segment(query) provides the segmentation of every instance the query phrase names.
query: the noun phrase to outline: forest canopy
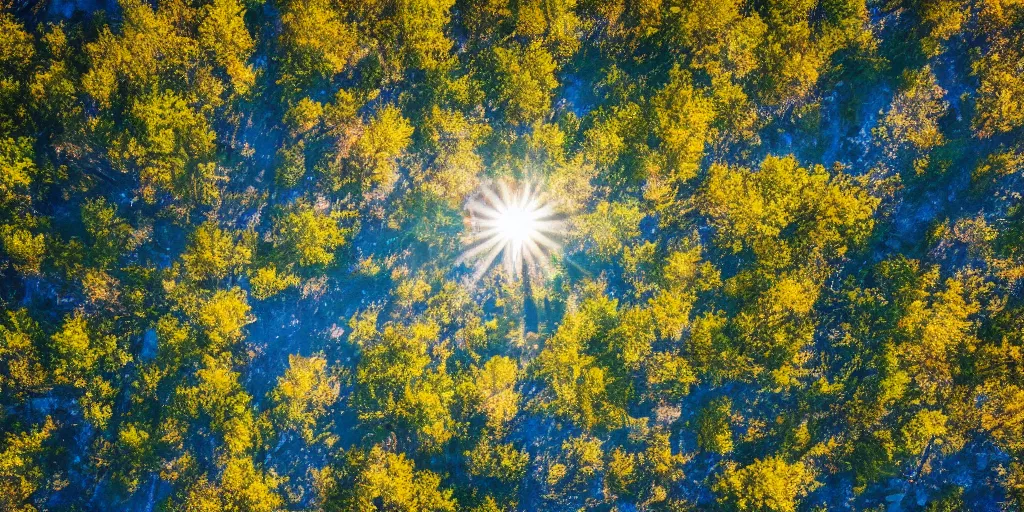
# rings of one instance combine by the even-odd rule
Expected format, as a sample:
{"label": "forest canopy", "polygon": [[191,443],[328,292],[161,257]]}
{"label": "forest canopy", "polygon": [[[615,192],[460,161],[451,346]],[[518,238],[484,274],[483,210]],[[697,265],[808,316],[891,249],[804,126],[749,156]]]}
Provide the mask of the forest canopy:
{"label": "forest canopy", "polygon": [[[0,511],[609,511],[1022,510],[1024,499],[1024,2],[998,0],[0,0]],[[472,252],[482,221],[475,207],[499,189],[538,201],[513,211],[521,223],[540,207],[557,220],[540,231],[504,225],[505,249]],[[511,254],[514,243],[533,248],[523,261]]]}

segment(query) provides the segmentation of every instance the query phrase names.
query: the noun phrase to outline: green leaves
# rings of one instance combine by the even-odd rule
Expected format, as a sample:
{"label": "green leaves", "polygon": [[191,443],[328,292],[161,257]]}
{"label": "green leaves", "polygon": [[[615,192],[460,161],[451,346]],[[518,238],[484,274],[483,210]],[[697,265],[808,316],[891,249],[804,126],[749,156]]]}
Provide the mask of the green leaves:
{"label": "green leaves", "polygon": [[184,268],[189,278],[198,281],[206,279],[221,280],[231,273],[235,273],[250,263],[252,256],[252,249],[240,235],[220,228],[215,222],[206,222],[197,227],[191,236],[190,244],[181,257]]}
{"label": "green leaves", "polygon": [[[1024,208],[1020,194],[1024,9],[1012,1],[716,0],[204,0],[124,1],[102,13],[4,7],[0,11],[0,510],[140,508],[242,512],[291,509],[496,512],[500,510],[817,510],[836,504],[864,510],[911,480],[923,507],[986,508],[990,498],[1021,501],[1024,380]],[[499,270],[474,275],[461,253],[480,221],[465,213],[485,182],[526,181],[557,209],[554,251],[517,280]],[[962,494],[944,480],[954,466]]]}
{"label": "green leaves", "polygon": [[281,430],[293,430],[299,432],[307,443],[314,440],[318,420],[327,414],[330,407],[339,399],[339,383],[337,377],[328,375],[326,360],[321,357],[302,357],[295,354],[288,357],[289,367],[279,379],[277,385],[270,395],[275,405],[271,413]]}
{"label": "green leaves", "polygon": [[797,508],[798,500],[818,485],[813,475],[802,462],[790,464],[777,457],[756,460],[745,467],[730,466],[715,485],[715,491],[720,496],[719,501],[732,510],[745,511],[761,510],[777,512],[794,512]]}
{"label": "green leaves", "polygon": [[298,204],[275,219],[273,243],[275,248],[282,250],[281,256],[286,264],[297,264],[303,267],[331,265],[335,260],[335,254],[338,249],[346,244],[357,227],[344,228],[339,224],[343,219],[352,217],[351,213],[338,212],[322,213],[305,204]]}
{"label": "green leaves", "polygon": [[514,46],[510,48],[495,48],[493,54],[495,75],[492,95],[496,105],[503,111],[507,121],[513,124],[524,124],[539,120],[545,116],[551,105],[553,89],[559,84],[554,75],[557,65],[551,55],[537,41],[527,46]]}
{"label": "green leaves", "polygon": [[323,507],[328,511],[366,510],[380,504],[384,509],[399,512],[454,512],[457,507],[450,490],[440,488],[441,477],[434,472],[416,469],[413,463],[403,455],[387,452],[377,445],[368,450],[351,450],[344,453],[337,468],[328,473],[327,487]]}

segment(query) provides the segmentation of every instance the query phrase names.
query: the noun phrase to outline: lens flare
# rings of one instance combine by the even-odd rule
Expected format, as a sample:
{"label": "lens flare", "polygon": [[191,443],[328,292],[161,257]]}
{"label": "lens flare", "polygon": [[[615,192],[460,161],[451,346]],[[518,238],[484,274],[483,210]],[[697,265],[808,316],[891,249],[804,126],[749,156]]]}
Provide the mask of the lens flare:
{"label": "lens flare", "polygon": [[503,257],[503,262],[510,276],[519,277],[524,267],[549,270],[549,254],[560,250],[560,244],[555,240],[563,231],[564,222],[559,216],[553,204],[527,183],[517,190],[512,190],[505,182],[499,182],[496,192],[490,185],[482,188],[478,197],[467,204],[471,229],[471,237],[468,248],[459,259],[463,261],[475,261],[474,281],[480,278],[492,265],[499,255]]}

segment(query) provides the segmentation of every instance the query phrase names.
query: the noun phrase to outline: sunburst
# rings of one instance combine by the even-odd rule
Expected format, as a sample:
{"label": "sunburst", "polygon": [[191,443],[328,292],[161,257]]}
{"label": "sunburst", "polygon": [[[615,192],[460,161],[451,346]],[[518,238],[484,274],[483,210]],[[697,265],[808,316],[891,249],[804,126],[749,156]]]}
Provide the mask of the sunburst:
{"label": "sunburst", "polygon": [[524,267],[548,270],[550,255],[560,250],[561,246],[557,240],[564,230],[564,223],[552,202],[528,183],[514,189],[504,182],[498,182],[496,189],[490,185],[482,187],[478,196],[469,202],[466,208],[471,226],[471,237],[467,249],[459,260],[475,262],[474,281],[480,278],[494,263],[500,255],[509,275],[518,278]]}

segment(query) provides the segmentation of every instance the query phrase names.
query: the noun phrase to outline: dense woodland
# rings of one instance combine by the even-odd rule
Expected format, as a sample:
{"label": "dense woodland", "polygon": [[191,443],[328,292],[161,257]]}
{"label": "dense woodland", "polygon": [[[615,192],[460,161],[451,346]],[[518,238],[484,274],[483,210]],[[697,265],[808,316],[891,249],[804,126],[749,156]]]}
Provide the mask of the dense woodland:
{"label": "dense woodland", "polygon": [[[618,511],[1021,510],[1024,499],[1024,3],[1019,0],[39,0],[5,0],[0,9],[0,511],[13,511]],[[568,223],[547,271],[516,277],[497,264],[475,282],[464,258],[467,202],[488,182],[538,183]]]}

